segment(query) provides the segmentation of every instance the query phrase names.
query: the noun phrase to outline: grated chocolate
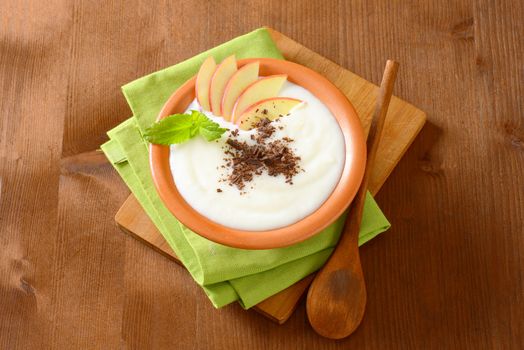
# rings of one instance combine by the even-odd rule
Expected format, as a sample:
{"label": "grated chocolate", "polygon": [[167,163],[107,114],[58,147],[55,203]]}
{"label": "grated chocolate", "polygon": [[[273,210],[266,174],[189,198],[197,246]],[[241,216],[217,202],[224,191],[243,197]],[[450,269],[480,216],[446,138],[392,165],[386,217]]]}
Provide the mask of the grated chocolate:
{"label": "grated chocolate", "polygon": [[224,161],[226,166],[230,171],[225,180],[231,186],[235,186],[241,191],[245,188],[246,184],[252,181],[255,176],[260,176],[265,172],[271,176],[275,176],[283,175],[286,183],[293,185],[293,177],[302,171],[300,164],[300,158],[293,151],[290,146],[293,141],[291,138],[285,137],[281,139],[272,140],[271,138],[276,130],[269,119],[264,118],[255,125],[256,129],[256,133],[251,135],[252,144],[237,139],[238,131],[232,132],[226,142],[227,147],[224,151],[225,155]]}

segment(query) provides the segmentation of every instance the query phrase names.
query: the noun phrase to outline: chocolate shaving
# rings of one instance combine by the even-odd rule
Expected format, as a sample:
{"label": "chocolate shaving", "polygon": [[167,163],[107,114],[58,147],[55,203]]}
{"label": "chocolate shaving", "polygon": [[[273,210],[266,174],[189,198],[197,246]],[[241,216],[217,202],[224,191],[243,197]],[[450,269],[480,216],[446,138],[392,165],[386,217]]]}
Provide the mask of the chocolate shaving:
{"label": "chocolate shaving", "polygon": [[226,179],[229,185],[236,186],[239,190],[243,190],[247,183],[253,180],[254,176],[259,176],[266,172],[271,176],[275,176],[283,175],[286,183],[293,185],[292,178],[302,171],[299,163],[301,158],[296,156],[289,145],[293,140],[287,137],[280,139],[270,140],[276,130],[269,119],[263,118],[255,125],[256,129],[256,134],[250,136],[255,143],[250,145],[246,142],[237,140],[238,132],[231,132],[231,137],[227,139],[226,143],[229,147],[225,152],[226,158],[224,158],[226,166],[230,168],[230,173]]}

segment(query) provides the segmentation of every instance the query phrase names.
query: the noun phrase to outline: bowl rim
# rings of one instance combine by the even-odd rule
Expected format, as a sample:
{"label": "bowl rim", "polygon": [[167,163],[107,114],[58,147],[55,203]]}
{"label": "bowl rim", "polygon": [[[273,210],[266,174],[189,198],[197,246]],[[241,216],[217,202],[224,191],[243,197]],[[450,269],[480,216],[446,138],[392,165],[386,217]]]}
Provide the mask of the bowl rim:
{"label": "bowl rim", "polygon": [[[366,147],[363,129],[355,108],[341,91],[325,77],[309,68],[293,62],[269,58],[251,58],[238,60],[239,67],[255,61],[260,61],[260,75],[287,74],[288,80],[307,89],[323,102],[335,117],[344,137],[345,151],[345,162],[339,181],[327,199],[312,213],[295,223],[276,229],[260,231],[241,230],[228,227],[213,221],[198,212],[189,205],[178,191],[173,179],[169,160],[170,146],[150,144],[149,149],[150,168],[156,189],[161,199],[170,212],[184,225],[201,236],[217,243],[232,247],[246,249],[270,249],[293,245],[314,236],[332,223],[345,211],[355,196],[363,178],[366,161]],[[195,97],[195,76],[189,79],[170,96],[159,113],[157,121],[175,113],[182,113]]]}

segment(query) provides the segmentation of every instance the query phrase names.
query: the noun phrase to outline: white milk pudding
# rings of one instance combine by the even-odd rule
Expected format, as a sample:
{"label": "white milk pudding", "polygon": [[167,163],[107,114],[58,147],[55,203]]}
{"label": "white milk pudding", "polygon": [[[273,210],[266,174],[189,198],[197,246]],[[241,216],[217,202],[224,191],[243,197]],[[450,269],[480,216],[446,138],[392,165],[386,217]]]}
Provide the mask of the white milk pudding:
{"label": "white milk pudding", "polygon": [[[289,147],[299,159],[300,171],[288,182],[284,175],[271,176],[265,171],[256,176],[241,189],[224,181],[230,170],[226,165],[224,149],[228,147],[226,142],[231,132],[225,132],[219,140],[208,142],[201,137],[195,137],[184,143],[170,146],[170,164],[174,180],[178,190],[185,200],[198,212],[213,221],[231,228],[254,231],[275,229],[295,223],[317,210],[330,195],[338,182],[344,166],[345,156],[344,138],[336,120],[327,107],[309,91],[293,83],[285,82],[278,95],[305,101],[284,116],[272,122],[276,129],[270,139],[290,138]],[[219,117],[214,116],[211,112],[203,111],[210,119],[231,130],[238,130],[236,139],[252,145],[256,129],[245,131]],[[196,100],[188,108],[188,110],[202,110]]]}

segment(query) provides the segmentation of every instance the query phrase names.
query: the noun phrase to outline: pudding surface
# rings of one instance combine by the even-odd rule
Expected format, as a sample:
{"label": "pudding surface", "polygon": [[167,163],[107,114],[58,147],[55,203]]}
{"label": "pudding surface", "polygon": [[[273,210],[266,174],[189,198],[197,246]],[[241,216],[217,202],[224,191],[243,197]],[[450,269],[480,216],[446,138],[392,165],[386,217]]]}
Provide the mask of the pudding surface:
{"label": "pudding surface", "polygon": [[[213,221],[232,228],[253,231],[271,230],[292,224],[312,213],[329,197],[338,182],[344,166],[345,153],[344,138],[336,120],[327,107],[305,88],[287,81],[278,95],[299,99],[305,103],[293,109],[289,114],[271,123],[275,126],[275,131],[271,138],[276,140],[286,138],[293,139],[288,145],[300,159],[301,172],[293,176],[292,184],[286,182],[283,175],[271,176],[265,172],[256,176],[241,190],[225,181],[230,170],[226,165],[225,150],[228,146],[226,142],[231,132],[227,132],[216,142],[209,142],[198,136],[184,143],[170,146],[170,164],[175,184],[182,197],[198,212]],[[237,130],[238,126],[214,115],[210,112],[202,111],[214,121],[231,130]],[[248,131],[239,130],[236,139],[248,143],[253,143],[252,136],[256,134],[256,128]],[[188,110],[202,110],[196,100],[189,105]]]}

